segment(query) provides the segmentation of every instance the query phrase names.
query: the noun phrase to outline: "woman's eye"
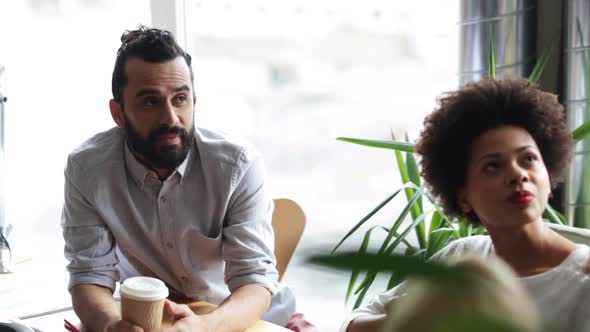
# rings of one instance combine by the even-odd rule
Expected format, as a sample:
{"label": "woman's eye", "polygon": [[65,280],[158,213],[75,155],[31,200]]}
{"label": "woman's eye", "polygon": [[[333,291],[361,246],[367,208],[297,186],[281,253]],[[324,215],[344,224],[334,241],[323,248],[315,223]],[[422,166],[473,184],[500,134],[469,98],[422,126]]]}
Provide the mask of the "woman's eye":
{"label": "woman's eye", "polygon": [[483,169],[484,171],[489,173],[490,172],[494,172],[498,170],[499,166],[500,165],[496,162],[489,162],[485,164],[484,163]]}
{"label": "woman's eye", "polygon": [[526,163],[531,164],[533,163],[538,159],[536,155],[532,154],[528,154],[530,155],[526,155],[524,160],[525,160]]}

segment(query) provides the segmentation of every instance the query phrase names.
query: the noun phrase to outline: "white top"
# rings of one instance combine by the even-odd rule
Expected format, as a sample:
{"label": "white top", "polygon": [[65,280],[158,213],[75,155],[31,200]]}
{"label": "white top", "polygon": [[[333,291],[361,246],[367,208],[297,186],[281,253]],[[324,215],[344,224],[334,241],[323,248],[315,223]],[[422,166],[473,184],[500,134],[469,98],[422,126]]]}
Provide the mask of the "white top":
{"label": "white top", "polygon": [[[530,296],[537,306],[542,322],[544,331],[577,332],[590,331],[590,276],[584,272],[590,258],[590,247],[583,245],[579,245],[559,266],[546,272],[532,276],[519,278],[528,291]],[[490,255],[492,251],[492,242],[490,237],[478,235],[454,241],[431,258],[432,261],[443,261],[452,256],[468,254],[480,255],[484,257]],[[390,290],[377,295],[368,305],[357,309],[352,312],[340,328],[340,332],[344,332],[352,320],[363,315],[380,315],[385,313],[385,304],[404,293],[407,285],[403,283]]]}

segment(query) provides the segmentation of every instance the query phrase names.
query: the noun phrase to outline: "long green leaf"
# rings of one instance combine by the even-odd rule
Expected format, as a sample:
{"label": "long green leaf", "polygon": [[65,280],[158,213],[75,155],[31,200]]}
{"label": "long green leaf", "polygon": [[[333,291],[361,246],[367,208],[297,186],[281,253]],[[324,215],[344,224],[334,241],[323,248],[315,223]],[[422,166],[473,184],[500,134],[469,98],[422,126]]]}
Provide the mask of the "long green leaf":
{"label": "long green leaf", "polygon": [[408,143],[404,142],[388,141],[378,140],[358,139],[354,138],[338,137],[337,140],[340,141],[356,144],[370,147],[387,149],[398,150],[408,152],[414,152],[415,144]]}
{"label": "long green leaf", "polygon": [[[397,286],[402,283],[405,279],[404,275],[400,273],[395,273],[397,272],[393,271],[388,281],[387,287],[387,291]],[[416,251],[416,250],[408,247],[405,252],[403,256],[409,256],[422,257],[422,253],[425,252],[424,248],[419,251]]]}
{"label": "long green leaf", "polygon": [[410,211],[412,204],[413,206],[422,193],[421,191],[417,190],[412,198],[408,202],[402,211],[398,216],[385,240],[383,242],[379,250],[379,254],[383,254],[386,250],[388,246],[389,241],[394,237],[395,233],[404,220]]}
{"label": "long green leaf", "polygon": [[577,142],[587,137],[590,133],[590,121],[586,121],[572,132],[572,136],[575,142],[576,141]]}
{"label": "long green leaf", "polygon": [[[398,168],[401,178],[403,184],[410,183],[414,183],[409,176],[408,171],[401,152],[396,150],[395,153]],[[418,241],[420,248],[424,248],[426,244],[426,240],[424,234],[424,227],[416,229],[416,233]],[[413,204],[410,211],[413,219],[415,219],[422,214],[418,205],[419,199],[416,204]],[[405,192],[408,202],[414,194],[415,190],[411,188],[406,188]]]}
{"label": "long green leaf", "polygon": [[369,270],[354,293],[359,294],[363,289],[368,288],[372,284],[376,277],[378,271],[374,270]]}
{"label": "long green leaf", "polygon": [[437,210],[436,209],[432,216],[430,221],[430,225],[428,233],[428,236],[429,242],[432,232],[435,231],[440,228],[443,223],[443,217],[442,213]]}
{"label": "long green leaf", "polygon": [[400,191],[401,191],[406,187],[402,186],[402,187],[389,196],[384,200],[357,223],[337,244],[332,251],[333,253],[340,247],[342,243],[354,233],[359,228],[376,213],[398,195]]}
{"label": "long green leaf", "polygon": [[415,228],[424,221],[425,217],[430,213],[424,213],[424,214],[415,219],[405,230],[400,233],[398,237],[394,240],[394,242],[387,246],[386,250],[382,253],[385,255],[389,255],[393,253],[393,252],[401,242],[407,236],[409,232]]}
{"label": "long green leaf", "polygon": [[[455,227],[455,225],[459,224],[459,226],[461,222],[457,222],[453,224],[450,220],[450,218],[442,212],[442,208],[437,204],[433,204],[435,209],[442,217],[443,218],[441,224],[439,228],[442,227],[446,227],[455,229],[455,231],[453,234],[453,238],[457,239],[461,238],[461,236],[459,232]],[[431,231],[436,230],[431,227]]]}
{"label": "long green leaf", "polygon": [[[353,310],[356,309],[361,305],[364,298],[370,286],[370,284],[369,284],[364,288],[362,289],[355,302],[353,308]],[[373,279],[374,281],[374,276]]]}
{"label": "long green leaf", "polygon": [[450,228],[441,228],[436,230],[431,234],[426,253],[426,259],[430,258],[433,255],[447,245],[450,239],[454,232],[454,229]]}
{"label": "long green leaf", "polygon": [[559,35],[559,30],[556,30],[553,34],[548,45],[544,49],[540,57],[536,63],[528,79],[529,81],[534,83],[538,81],[540,78],[549,59],[550,59],[551,53],[554,47],[557,42]]}
{"label": "long green leaf", "polygon": [[[372,231],[376,228],[381,229],[388,233],[390,232],[389,228],[377,225],[372,227],[366,232],[358,252],[362,254],[366,252],[369,245],[370,240]],[[348,289],[346,293],[346,301],[347,303],[354,288],[355,283],[361,271],[357,270],[353,270],[351,274],[350,280],[348,285]],[[407,248],[411,250],[416,251],[416,250],[409,242],[404,239],[403,242],[407,247]],[[396,236],[400,236],[397,233]]]}
{"label": "long green leaf", "polygon": [[[417,163],[413,153],[405,153],[406,161],[407,171],[409,178],[416,186],[421,187],[421,178],[419,172]],[[427,241],[426,227],[425,223],[420,223],[416,229],[416,233],[419,243],[422,242],[420,247],[425,248]],[[416,206],[418,214],[422,214],[424,210],[423,209],[423,201],[422,196],[418,200]],[[405,140],[409,143],[409,138],[406,132]]]}
{"label": "long green leaf", "polygon": [[481,227],[476,227],[473,232],[473,235],[487,235],[487,231],[484,227],[480,226]]}
{"label": "long green leaf", "polygon": [[405,280],[405,276],[404,278],[403,274],[393,271],[388,281],[387,288],[387,290],[389,290],[398,285]]}
{"label": "long green leaf", "polygon": [[561,215],[549,205],[548,204],[543,214],[543,217],[552,223],[564,225],[566,222],[565,218]]}
{"label": "long green leaf", "polygon": [[[416,201],[418,197],[422,194],[421,191],[416,191],[416,192],[406,205],[394,223],[389,232],[386,238],[383,242],[379,250],[379,254],[384,255],[388,255],[392,252],[396,245],[406,237],[408,232],[417,224],[423,221],[423,216],[414,221],[411,226],[399,235],[394,242],[392,246],[389,247],[389,243],[393,237],[397,234],[397,230],[401,225],[404,220],[408,214],[411,207]],[[377,271],[369,271],[355,292],[356,293],[369,286],[374,280],[377,274]],[[391,251],[389,248],[391,247]]]}
{"label": "long green leaf", "polygon": [[310,263],[342,270],[350,271],[351,269],[382,271],[395,271],[403,274],[407,276],[411,275],[433,280],[463,281],[464,273],[464,269],[459,267],[450,267],[441,263],[429,262],[423,260],[417,257],[398,255],[391,255],[385,256],[378,254],[365,253],[361,255],[357,252],[345,252],[332,255],[321,255],[313,256],[307,260]]}
{"label": "long green leaf", "polygon": [[488,63],[489,76],[492,80],[496,78],[496,70],[495,51],[495,47],[494,38],[493,27],[490,23],[490,33],[489,54],[489,65]]}
{"label": "long green leaf", "polygon": [[468,235],[467,222],[465,221],[459,221],[458,223],[459,229],[459,233],[461,238],[469,236]]}
{"label": "long green leaf", "polygon": [[[360,273],[360,269],[353,269],[351,273],[351,277],[349,283],[346,295],[345,302],[348,302],[348,300],[354,288],[354,286],[358,277]],[[358,252],[362,254],[366,253],[370,240],[372,231],[376,228],[381,227],[379,226],[374,226],[369,229],[365,234],[362,242]]]}
{"label": "long green leaf", "polygon": [[559,219],[564,225],[567,224],[567,221],[564,215],[560,212],[556,210],[551,207],[552,211],[557,215]]}
{"label": "long green leaf", "polygon": [[[402,242],[405,246],[413,252],[415,252],[419,250],[415,247],[408,241],[404,238],[402,238]],[[382,226],[378,226],[387,233],[391,232],[390,231],[390,229],[386,227]],[[395,232],[394,236],[397,238],[401,237],[401,234]]]}
{"label": "long green leaf", "polygon": [[[411,182],[415,184],[416,186],[421,187],[421,180],[416,160],[413,153],[406,153],[406,163],[408,175]],[[420,199],[418,205],[420,209],[421,212],[423,207],[422,204],[422,199]]]}

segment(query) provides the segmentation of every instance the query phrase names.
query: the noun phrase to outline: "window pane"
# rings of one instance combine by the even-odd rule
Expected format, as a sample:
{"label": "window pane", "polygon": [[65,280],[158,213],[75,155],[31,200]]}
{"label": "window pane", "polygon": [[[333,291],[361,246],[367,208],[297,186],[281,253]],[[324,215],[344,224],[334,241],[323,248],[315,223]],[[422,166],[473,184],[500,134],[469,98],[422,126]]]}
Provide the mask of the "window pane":
{"label": "window pane", "polygon": [[[132,28],[139,23],[149,24],[151,20],[149,1],[139,0],[126,1],[106,0],[85,1],[71,0],[54,1],[46,0],[2,1],[0,5],[0,29],[2,36],[0,48],[0,66],[6,66],[6,71],[0,78],[0,90],[8,99],[6,106],[5,143],[6,155],[5,165],[6,220],[14,225],[11,242],[16,260],[31,258],[30,264],[17,265],[17,273],[0,281],[0,312],[8,316],[19,316],[70,305],[60,224],[64,182],[63,172],[68,152],[91,136],[113,126],[108,107],[108,101],[111,97],[110,80],[120,36],[125,29]],[[15,283],[31,282],[32,286],[26,294],[14,292]]]}

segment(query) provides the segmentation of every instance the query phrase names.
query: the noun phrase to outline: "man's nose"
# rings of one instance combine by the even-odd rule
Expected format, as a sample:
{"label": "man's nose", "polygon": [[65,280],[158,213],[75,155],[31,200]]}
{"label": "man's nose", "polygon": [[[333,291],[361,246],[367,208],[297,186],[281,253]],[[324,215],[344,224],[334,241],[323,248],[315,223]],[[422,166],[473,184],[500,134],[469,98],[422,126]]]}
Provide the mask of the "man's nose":
{"label": "man's nose", "polygon": [[177,109],[170,103],[172,102],[166,102],[161,112],[160,121],[160,125],[167,125],[171,127],[175,126],[179,121],[179,117],[177,113]]}

